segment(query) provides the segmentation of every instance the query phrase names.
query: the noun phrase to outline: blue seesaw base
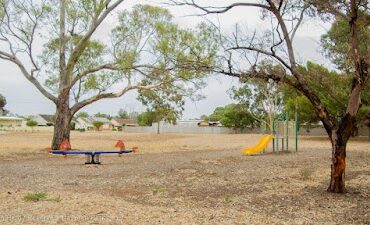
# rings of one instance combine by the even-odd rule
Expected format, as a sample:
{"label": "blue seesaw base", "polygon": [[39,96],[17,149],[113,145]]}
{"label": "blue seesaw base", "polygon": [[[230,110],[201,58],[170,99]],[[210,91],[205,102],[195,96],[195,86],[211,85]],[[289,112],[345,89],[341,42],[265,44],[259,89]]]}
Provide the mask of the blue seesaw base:
{"label": "blue seesaw base", "polygon": [[118,154],[118,155],[131,153],[134,151],[131,149],[126,149],[128,150],[116,151],[102,151],[98,150],[90,151],[66,151],[56,150],[52,150],[51,153],[57,155],[86,155],[86,160],[85,164],[101,164],[101,162],[99,160],[100,155],[103,154]]}

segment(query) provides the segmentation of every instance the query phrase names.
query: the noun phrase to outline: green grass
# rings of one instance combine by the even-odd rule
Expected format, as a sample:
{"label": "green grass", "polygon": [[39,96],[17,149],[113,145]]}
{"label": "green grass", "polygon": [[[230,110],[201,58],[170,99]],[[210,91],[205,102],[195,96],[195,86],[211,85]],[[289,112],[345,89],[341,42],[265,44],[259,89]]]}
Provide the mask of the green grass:
{"label": "green grass", "polygon": [[229,195],[225,195],[223,199],[225,203],[229,203],[233,201],[233,196]]}
{"label": "green grass", "polygon": [[155,195],[165,192],[165,187],[161,186],[157,186],[159,187],[155,187],[152,191],[153,195]]}
{"label": "green grass", "polygon": [[62,200],[60,196],[57,197],[48,199],[47,200],[47,201],[51,201],[58,202],[58,203],[62,201],[60,200]]}
{"label": "green grass", "polygon": [[23,199],[28,202],[36,202],[44,200],[46,200],[47,194],[43,192],[37,192],[35,193],[29,193],[25,196],[24,197]]}
{"label": "green grass", "polygon": [[314,171],[312,168],[309,168],[305,167],[301,169],[300,172],[301,178],[306,181],[309,180],[313,179],[312,178],[312,175]]}

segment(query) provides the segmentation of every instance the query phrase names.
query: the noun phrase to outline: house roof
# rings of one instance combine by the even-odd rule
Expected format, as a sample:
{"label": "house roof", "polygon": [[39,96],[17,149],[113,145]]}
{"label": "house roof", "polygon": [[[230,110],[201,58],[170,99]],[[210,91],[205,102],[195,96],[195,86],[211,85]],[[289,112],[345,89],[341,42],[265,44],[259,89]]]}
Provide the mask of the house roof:
{"label": "house roof", "polygon": [[31,119],[37,122],[39,126],[40,125],[53,125],[54,123],[54,116],[52,115],[48,115],[42,114],[44,115],[39,114],[37,115],[28,117]]}
{"label": "house roof", "polygon": [[115,121],[120,125],[129,125],[127,124],[133,125],[137,125],[138,123],[139,122],[135,119],[127,119],[117,118],[112,119]]}
{"label": "house roof", "polygon": [[39,114],[39,116],[43,118],[46,122],[54,124],[55,120],[55,116],[53,115]]}
{"label": "house roof", "polygon": [[2,116],[1,115],[0,120],[4,120],[11,121],[11,120],[15,121],[19,121],[24,120],[22,118],[14,117],[8,117]]}
{"label": "house roof", "polygon": [[105,124],[110,124],[110,120],[106,119],[108,118],[98,117],[89,117],[87,118],[83,118],[86,122],[91,123],[95,122],[96,121],[103,122]]}

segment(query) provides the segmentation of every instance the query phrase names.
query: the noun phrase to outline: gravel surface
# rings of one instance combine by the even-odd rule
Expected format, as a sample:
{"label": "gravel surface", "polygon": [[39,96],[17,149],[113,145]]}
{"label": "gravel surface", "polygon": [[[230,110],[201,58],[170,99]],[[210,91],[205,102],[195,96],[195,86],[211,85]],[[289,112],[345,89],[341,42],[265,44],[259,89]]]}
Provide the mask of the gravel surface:
{"label": "gravel surface", "polygon": [[[139,146],[140,153],[120,157],[110,156],[101,156],[102,165],[83,165],[84,156],[61,157],[45,154],[43,149],[50,139],[50,134],[37,133],[29,134],[7,133],[0,136],[0,224],[370,224],[370,142],[360,138],[352,140],[348,146],[346,180],[347,194],[329,194],[325,191],[329,182],[331,152],[329,143],[326,138],[300,138],[300,152],[274,154],[270,152],[262,155],[248,156],[241,156],[241,146],[249,146],[256,143],[260,135],[184,135],[166,134],[162,135],[134,134],[123,135],[128,144]],[[123,134],[107,133],[74,133],[72,140],[75,145],[87,149],[88,145],[106,149]],[[46,199],[36,202],[24,201],[25,195],[42,191],[47,194]],[[23,140],[16,143],[17,137]]]}

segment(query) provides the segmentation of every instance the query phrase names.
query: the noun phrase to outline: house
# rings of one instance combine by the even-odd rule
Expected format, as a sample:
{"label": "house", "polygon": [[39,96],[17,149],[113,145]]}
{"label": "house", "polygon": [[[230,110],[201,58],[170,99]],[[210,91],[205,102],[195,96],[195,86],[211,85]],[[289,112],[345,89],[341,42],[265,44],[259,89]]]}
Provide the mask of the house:
{"label": "house", "polygon": [[12,117],[7,117],[4,116],[0,117],[0,127],[12,127],[21,126],[23,121],[23,119],[22,118]]}
{"label": "house", "polygon": [[118,118],[114,118],[109,122],[111,122],[112,128],[117,128],[125,126],[132,126],[130,127],[138,126],[138,121],[135,119],[126,119]]}
{"label": "house", "polygon": [[210,122],[204,121],[200,121],[199,123],[198,121],[198,126],[205,127],[207,126],[212,127],[223,126],[219,123],[221,122],[215,121],[208,121]]}
{"label": "house", "polygon": [[207,126],[209,126],[209,123],[205,121],[201,121],[197,123],[197,125],[202,127]]}
{"label": "house", "polygon": [[39,114],[35,116],[30,116],[30,120],[31,119],[37,122],[38,126],[53,126],[55,122],[55,116],[53,115]]}
{"label": "house", "polygon": [[77,130],[93,130],[94,128],[94,127],[91,122],[88,118],[87,118],[80,117],[76,119],[75,128]]}
{"label": "house", "polygon": [[76,119],[75,128],[75,129],[92,130],[96,129],[93,123],[96,121],[102,122],[104,124],[98,129],[101,130],[111,130],[112,128],[111,123],[107,118],[97,117],[91,117],[83,118],[81,117]]}
{"label": "house", "polygon": [[210,121],[208,122],[209,126],[214,127],[222,127],[222,124],[218,121]]}

